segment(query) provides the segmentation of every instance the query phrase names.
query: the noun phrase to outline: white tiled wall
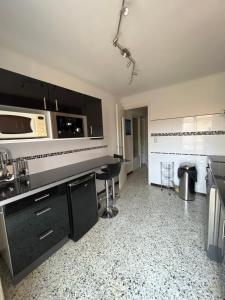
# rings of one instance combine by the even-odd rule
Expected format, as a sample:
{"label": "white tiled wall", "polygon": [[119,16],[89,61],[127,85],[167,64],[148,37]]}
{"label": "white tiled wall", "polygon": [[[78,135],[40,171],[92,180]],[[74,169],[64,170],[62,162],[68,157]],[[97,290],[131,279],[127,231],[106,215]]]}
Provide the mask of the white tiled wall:
{"label": "white tiled wall", "polygon": [[[212,115],[208,115],[171,119],[151,121],[150,124],[150,156],[149,154],[150,162],[149,166],[150,168],[150,181],[153,183],[160,184],[160,161],[170,161],[175,163],[175,184],[178,184],[177,171],[180,164],[187,162],[195,164],[198,172],[198,181],[196,185],[196,191],[198,192],[205,193],[205,180],[207,160],[206,155],[225,155],[225,135],[201,135],[179,136],[151,136],[151,133],[170,133],[185,132],[208,131],[225,131],[225,114],[216,114]],[[153,153],[151,152],[172,153],[177,153],[175,154],[165,154]]]}
{"label": "white tiled wall", "polygon": [[225,130],[225,115],[223,114],[215,114],[211,115],[208,115],[189,117],[180,118],[168,119],[151,121],[150,126],[151,124],[151,133],[167,133],[182,132],[205,131],[210,131]]}

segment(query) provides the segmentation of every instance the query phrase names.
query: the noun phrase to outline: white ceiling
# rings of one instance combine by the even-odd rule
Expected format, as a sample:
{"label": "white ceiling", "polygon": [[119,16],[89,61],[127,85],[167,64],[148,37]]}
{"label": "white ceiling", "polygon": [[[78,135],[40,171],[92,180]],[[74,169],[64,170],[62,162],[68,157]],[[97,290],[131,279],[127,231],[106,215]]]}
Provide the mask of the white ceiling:
{"label": "white ceiling", "polygon": [[219,0],[126,0],[130,11],[122,25],[120,42],[130,49],[137,62],[139,75],[132,85],[128,85],[130,73],[126,66],[126,60],[120,56],[118,50],[111,45],[116,29],[121,4],[121,0],[14,0],[12,1],[0,1],[0,43],[6,47],[10,47],[35,59],[84,79],[115,94],[123,96],[168,85],[174,83],[195,78],[225,70],[225,0]]}

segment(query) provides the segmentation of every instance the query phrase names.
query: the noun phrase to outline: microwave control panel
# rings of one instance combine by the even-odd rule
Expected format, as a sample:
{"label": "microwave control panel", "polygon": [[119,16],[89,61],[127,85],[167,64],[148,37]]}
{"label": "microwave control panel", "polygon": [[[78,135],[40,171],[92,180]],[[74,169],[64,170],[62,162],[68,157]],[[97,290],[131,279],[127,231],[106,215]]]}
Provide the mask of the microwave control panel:
{"label": "microwave control panel", "polygon": [[47,131],[46,124],[46,120],[44,115],[38,115],[36,118],[36,128],[37,136],[40,137],[47,137]]}

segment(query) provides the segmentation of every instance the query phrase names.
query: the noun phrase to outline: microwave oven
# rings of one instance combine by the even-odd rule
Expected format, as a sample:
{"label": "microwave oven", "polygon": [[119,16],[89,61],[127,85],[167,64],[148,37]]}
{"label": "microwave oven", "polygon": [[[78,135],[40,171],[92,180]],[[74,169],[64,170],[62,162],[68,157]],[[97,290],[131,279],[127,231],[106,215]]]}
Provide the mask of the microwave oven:
{"label": "microwave oven", "polygon": [[57,139],[66,138],[78,138],[87,137],[87,120],[86,116],[82,115],[69,114],[65,113],[55,112],[51,112],[51,121],[53,138]]}
{"label": "microwave oven", "polygon": [[46,119],[44,114],[30,113],[17,112],[11,111],[0,111],[0,139],[17,139],[36,138],[40,138],[47,137]]}

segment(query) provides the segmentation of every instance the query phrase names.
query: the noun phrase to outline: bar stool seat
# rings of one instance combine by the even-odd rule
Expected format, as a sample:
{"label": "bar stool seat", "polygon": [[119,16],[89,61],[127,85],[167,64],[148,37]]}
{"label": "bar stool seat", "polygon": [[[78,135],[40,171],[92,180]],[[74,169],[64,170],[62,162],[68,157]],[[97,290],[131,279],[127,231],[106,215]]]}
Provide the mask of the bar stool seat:
{"label": "bar stool seat", "polygon": [[118,176],[120,172],[121,167],[121,163],[120,161],[112,164],[108,164],[103,173],[96,173],[96,179],[105,181],[106,199],[106,206],[103,211],[100,215],[100,217],[105,218],[111,218],[115,217],[118,213],[118,208],[115,207],[110,205],[110,195],[109,186],[110,180],[112,183],[112,190],[113,188],[112,196],[111,196],[114,202],[115,198],[115,194],[114,183],[113,181],[114,177]]}

